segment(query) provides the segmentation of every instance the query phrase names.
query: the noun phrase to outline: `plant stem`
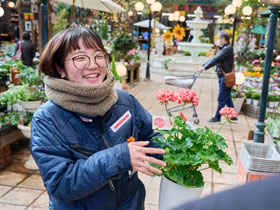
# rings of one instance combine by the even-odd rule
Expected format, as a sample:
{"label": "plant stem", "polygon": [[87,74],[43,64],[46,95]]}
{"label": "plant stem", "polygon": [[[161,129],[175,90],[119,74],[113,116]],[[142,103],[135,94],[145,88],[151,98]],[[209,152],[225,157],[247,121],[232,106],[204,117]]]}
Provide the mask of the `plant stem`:
{"label": "plant stem", "polygon": [[198,171],[201,171],[211,168],[209,167],[205,168]]}
{"label": "plant stem", "polygon": [[184,109],[185,103],[185,101],[182,107],[181,112],[181,114]]}
{"label": "plant stem", "polygon": [[171,125],[173,125],[173,123],[171,119],[170,115],[167,108],[167,102],[165,102],[164,105],[166,111]]}
{"label": "plant stem", "polygon": [[224,125],[226,121],[225,119],[224,121],[219,128],[217,132],[217,135],[221,129]]}

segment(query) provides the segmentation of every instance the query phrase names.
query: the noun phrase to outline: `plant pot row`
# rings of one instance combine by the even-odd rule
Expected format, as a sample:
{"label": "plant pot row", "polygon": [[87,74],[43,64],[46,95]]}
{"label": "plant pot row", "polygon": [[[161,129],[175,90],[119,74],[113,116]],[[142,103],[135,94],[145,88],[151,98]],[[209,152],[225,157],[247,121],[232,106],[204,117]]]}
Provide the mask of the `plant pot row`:
{"label": "plant pot row", "polygon": [[[256,106],[259,106],[260,100],[250,99],[252,98],[246,98],[246,103],[249,104]],[[272,108],[277,108],[279,105],[279,101],[274,102],[270,101],[268,101],[267,106],[268,107],[274,109]]]}

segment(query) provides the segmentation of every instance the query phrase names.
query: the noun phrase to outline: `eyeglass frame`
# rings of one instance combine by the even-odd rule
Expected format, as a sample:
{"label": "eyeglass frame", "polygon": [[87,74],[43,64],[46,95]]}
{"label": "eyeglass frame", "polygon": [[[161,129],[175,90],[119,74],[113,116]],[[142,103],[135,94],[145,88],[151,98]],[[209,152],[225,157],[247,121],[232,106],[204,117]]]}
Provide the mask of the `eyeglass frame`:
{"label": "eyeglass frame", "polygon": [[[64,60],[67,61],[72,60],[73,64],[77,70],[82,71],[86,70],[90,65],[91,63],[91,57],[87,55],[79,55],[75,56],[71,58]],[[84,56],[88,57],[89,61],[89,62],[88,66],[84,69],[82,69],[82,70],[76,67],[75,62],[74,63],[75,58],[76,58],[80,56]],[[107,56],[108,59],[105,58],[106,63],[106,67],[108,70],[109,66],[109,62],[110,64],[109,60],[110,60],[109,54],[101,52],[94,56],[94,63],[100,68],[106,68],[104,67],[100,67],[96,62],[96,56],[101,55],[99,54],[104,54],[102,55]]]}

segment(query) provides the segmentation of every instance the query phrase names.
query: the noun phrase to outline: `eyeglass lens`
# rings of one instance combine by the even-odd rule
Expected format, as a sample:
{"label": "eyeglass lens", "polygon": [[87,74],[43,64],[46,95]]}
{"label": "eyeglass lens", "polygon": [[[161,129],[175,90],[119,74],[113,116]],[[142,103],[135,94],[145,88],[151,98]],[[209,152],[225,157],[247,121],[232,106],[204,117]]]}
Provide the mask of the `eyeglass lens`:
{"label": "eyeglass lens", "polygon": [[[87,69],[89,67],[91,60],[92,59],[88,56],[86,55],[82,55],[74,58],[73,59],[74,64],[77,69],[82,71],[83,70]],[[94,61],[99,68],[105,68],[107,66],[108,62],[108,55],[101,53],[94,57]]]}

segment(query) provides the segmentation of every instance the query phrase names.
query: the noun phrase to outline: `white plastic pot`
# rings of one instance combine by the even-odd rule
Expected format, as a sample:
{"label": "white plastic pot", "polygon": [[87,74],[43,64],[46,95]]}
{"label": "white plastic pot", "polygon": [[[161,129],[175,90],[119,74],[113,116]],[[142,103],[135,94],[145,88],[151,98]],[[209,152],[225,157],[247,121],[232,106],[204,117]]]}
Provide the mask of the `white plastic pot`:
{"label": "white plastic pot", "polygon": [[244,102],[245,98],[236,98],[232,99],[233,101],[234,107],[237,113],[239,114],[239,112],[240,112]]}
{"label": "white plastic pot", "polygon": [[159,210],[169,210],[191,200],[198,199],[201,195],[204,187],[193,188],[180,185],[173,182],[162,176],[161,181],[159,197]]}
{"label": "white plastic pot", "polygon": [[30,139],[31,135],[31,127],[27,126],[19,125],[17,125],[17,128],[21,130],[22,133],[25,137]]}
{"label": "white plastic pot", "polygon": [[29,111],[31,110],[32,111],[36,110],[41,104],[41,101],[22,101],[20,100],[19,102],[21,106],[25,109]]}
{"label": "white plastic pot", "polygon": [[252,104],[252,99],[250,98],[246,98],[246,103],[248,104]]}
{"label": "white plastic pot", "polygon": [[259,100],[257,100],[253,99],[253,104],[254,106],[258,106],[259,104]]}
{"label": "white plastic pot", "polygon": [[[32,156],[30,155],[27,161],[25,162],[24,167],[28,169],[35,170],[39,169],[38,168],[38,167],[34,160]],[[25,137],[30,139],[31,135],[31,127],[28,126],[18,125],[17,128],[20,129],[22,133]]]}

